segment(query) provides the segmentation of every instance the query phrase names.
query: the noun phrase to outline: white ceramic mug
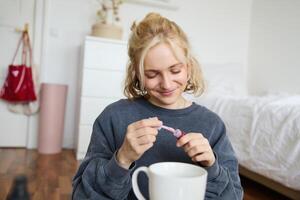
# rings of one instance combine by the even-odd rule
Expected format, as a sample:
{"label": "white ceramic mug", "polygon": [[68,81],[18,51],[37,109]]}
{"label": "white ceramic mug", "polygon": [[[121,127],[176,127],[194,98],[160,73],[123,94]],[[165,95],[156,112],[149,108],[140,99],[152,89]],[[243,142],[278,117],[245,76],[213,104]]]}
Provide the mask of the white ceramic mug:
{"label": "white ceramic mug", "polygon": [[136,196],[140,200],[145,200],[144,196],[141,193],[138,186],[137,179],[139,172],[144,172],[147,174],[149,182],[149,194],[150,200],[203,200],[205,195],[206,187],[207,175],[207,171],[204,169],[202,167],[190,164],[177,162],[161,162],[153,164],[148,167],[140,167],[133,172],[132,178],[132,182],[133,190]]}

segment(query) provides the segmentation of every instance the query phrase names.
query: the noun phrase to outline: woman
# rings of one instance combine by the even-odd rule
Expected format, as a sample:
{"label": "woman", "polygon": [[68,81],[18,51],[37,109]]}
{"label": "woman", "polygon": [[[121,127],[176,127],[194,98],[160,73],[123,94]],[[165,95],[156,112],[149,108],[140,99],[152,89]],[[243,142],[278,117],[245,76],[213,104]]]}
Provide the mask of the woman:
{"label": "woman", "polygon": [[[200,95],[204,89],[203,78],[197,61],[191,54],[187,37],[177,24],[155,13],[150,13],[137,25],[133,24],[132,31],[129,41],[129,64],[127,70],[124,93],[129,98],[120,100],[108,106],[95,121],[88,151],[73,181],[73,199],[136,199],[133,193],[131,185],[131,175],[135,168],[142,166],[147,166],[153,163],[165,161],[170,161],[190,163],[204,167],[208,172],[206,199],[242,199],[243,194],[238,173],[238,164],[231,145],[226,135],[224,123],[216,114],[201,106],[187,100],[183,96],[184,91]],[[163,124],[182,130],[187,133],[178,140],[171,134],[160,128]],[[146,177],[140,177],[140,187],[144,195],[148,194]]]}

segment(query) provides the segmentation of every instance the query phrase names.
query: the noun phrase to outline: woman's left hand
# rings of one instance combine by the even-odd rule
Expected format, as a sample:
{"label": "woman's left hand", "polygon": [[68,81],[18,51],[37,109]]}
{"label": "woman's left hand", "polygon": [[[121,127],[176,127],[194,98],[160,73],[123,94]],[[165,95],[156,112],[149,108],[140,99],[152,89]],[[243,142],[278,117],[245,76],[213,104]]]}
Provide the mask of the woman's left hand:
{"label": "woman's left hand", "polygon": [[215,161],[215,157],[211,147],[208,141],[202,134],[198,133],[188,133],[180,138],[177,142],[177,147],[183,147],[184,150],[188,155],[194,162],[199,162],[202,166],[209,167],[213,165]]}

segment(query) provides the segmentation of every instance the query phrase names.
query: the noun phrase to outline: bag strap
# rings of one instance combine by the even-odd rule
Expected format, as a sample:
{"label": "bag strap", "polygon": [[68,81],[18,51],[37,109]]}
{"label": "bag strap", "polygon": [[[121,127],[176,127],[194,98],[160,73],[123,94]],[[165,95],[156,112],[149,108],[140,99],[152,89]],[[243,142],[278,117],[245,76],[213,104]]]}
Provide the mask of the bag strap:
{"label": "bag strap", "polygon": [[[24,31],[23,33],[20,41],[23,41],[22,58],[22,65],[23,63],[26,67],[27,55],[29,52],[30,59],[30,63],[29,67],[32,67],[32,51],[30,43],[29,35],[27,31]],[[18,93],[21,88],[22,85],[24,81],[25,77],[26,70],[25,67],[22,69],[22,73],[18,84],[14,91],[14,93]],[[15,59],[17,53],[20,47],[20,42],[19,42],[17,50],[15,54],[14,59]]]}
{"label": "bag strap", "polygon": [[26,58],[22,61],[26,66],[27,61],[26,63],[27,59],[27,54],[29,54],[29,60],[30,58],[29,63],[30,61],[29,66],[32,67],[32,50],[31,46],[30,39],[29,35],[27,31],[25,31],[24,40],[24,46],[26,49],[25,54],[26,52],[25,57]]}
{"label": "bag strap", "polygon": [[22,69],[22,73],[18,84],[14,91],[14,93],[18,93],[19,91],[20,90],[25,78],[26,68],[27,67],[23,67]]}
{"label": "bag strap", "polygon": [[29,54],[29,57],[30,61],[29,66],[32,66],[32,49],[31,47],[29,35],[27,31],[23,31],[22,35],[18,43],[17,49],[16,49],[12,62],[12,64],[14,64],[17,54],[20,48],[22,42],[23,47],[22,50],[22,64],[26,65],[27,63],[27,54]]}

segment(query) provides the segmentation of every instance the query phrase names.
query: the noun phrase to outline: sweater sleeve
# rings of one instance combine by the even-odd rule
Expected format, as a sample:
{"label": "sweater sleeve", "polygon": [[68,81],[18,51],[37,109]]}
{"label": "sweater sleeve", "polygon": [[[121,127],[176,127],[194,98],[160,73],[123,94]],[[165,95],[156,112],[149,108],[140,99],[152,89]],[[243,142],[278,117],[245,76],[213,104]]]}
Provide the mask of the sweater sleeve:
{"label": "sweater sleeve", "polygon": [[126,199],[128,194],[131,189],[131,181],[130,174],[133,169],[127,170],[117,164],[115,153],[117,151],[113,136],[113,128],[109,123],[109,119],[102,115],[100,115],[93,125],[93,131],[87,153],[78,170],[73,180],[73,186],[72,199],[76,200],[87,199],[93,200],[100,199],[104,200],[113,199]]}
{"label": "sweater sleeve", "polygon": [[206,194],[206,199],[211,199],[234,200],[241,200],[243,197],[243,189],[242,189],[239,175],[238,170],[238,162],[235,156],[235,154],[230,142],[226,134],[226,129],[224,124],[220,119],[220,123],[215,127],[213,134],[216,138],[211,144],[213,150],[216,157],[216,160],[213,166],[206,168],[208,172],[208,176]]}

